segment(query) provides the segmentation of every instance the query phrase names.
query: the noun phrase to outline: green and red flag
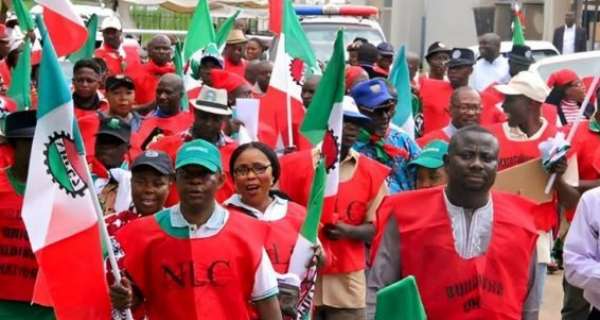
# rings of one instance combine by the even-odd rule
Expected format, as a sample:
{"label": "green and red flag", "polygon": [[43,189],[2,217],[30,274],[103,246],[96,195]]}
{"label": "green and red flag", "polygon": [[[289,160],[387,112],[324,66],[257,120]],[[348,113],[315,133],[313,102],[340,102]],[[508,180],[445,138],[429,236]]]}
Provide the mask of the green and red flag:
{"label": "green and red flag", "polygon": [[335,222],[334,212],[336,195],[338,190],[339,180],[339,169],[343,120],[343,108],[345,89],[344,82],[345,70],[343,36],[343,31],[339,30],[337,35],[332,57],[324,73],[301,127],[301,131],[312,144],[321,145],[321,160],[316,172],[307,209],[307,216],[296,243],[291,259],[289,272],[293,273],[304,279],[306,271],[306,265],[313,253],[312,247],[316,244],[317,232],[320,222],[325,224]]}
{"label": "green and red flag", "polygon": [[94,55],[96,42],[96,38],[98,26],[98,17],[96,14],[92,14],[89,18],[86,23],[87,35],[87,39],[83,46],[76,52],[70,55],[68,59],[73,63],[75,63],[82,59],[91,59]]}
{"label": "green and red flag", "polygon": [[513,34],[512,39],[513,45],[525,45],[525,38],[523,28],[524,16],[518,3],[514,2],[513,5],[513,12],[514,16],[513,21]]}
{"label": "green and red flag", "polygon": [[51,40],[39,17],[38,26],[42,35],[43,50],[39,74],[39,104],[37,112],[37,123],[34,135],[22,213],[29,240],[39,267],[32,301],[42,305],[52,306],[58,319],[110,319],[111,309],[101,247],[99,222],[94,203],[94,192],[85,158],[84,147],[75,117],[71,92],[64,76]]}

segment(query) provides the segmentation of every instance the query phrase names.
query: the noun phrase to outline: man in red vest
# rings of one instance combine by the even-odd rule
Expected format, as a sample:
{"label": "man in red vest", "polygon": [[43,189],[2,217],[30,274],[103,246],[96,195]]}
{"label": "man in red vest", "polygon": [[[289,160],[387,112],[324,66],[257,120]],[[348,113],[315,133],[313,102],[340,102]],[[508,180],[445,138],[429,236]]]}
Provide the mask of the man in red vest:
{"label": "man in red vest", "polygon": [[30,151],[36,123],[36,111],[22,111],[10,114],[6,119],[5,135],[14,150],[15,162],[9,167],[0,171],[0,247],[4,248],[0,252],[0,301],[0,319],[55,319],[54,313],[51,308],[44,307],[32,303],[33,290],[38,270],[38,266],[27,237],[27,233],[21,217],[21,211],[28,172]]}
{"label": "man in red vest", "polygon": [[449,59],[449,55],[451,51],[445,44],[439,41],[435,41],[428,48],[425,58],[429,66],[429,73],[421,76],[419,82],[423,79],[430,79],[445,80],[447,69],[448,68],[447,64]]}
{"label": "man in red vest", "polygon": [[481,99],[477,91],[472,88],[465,86],[466,87],[461,87],[453,91],[450,100],[449,110],[451,119],[449,124],[443,128],[431,132],[416,140],[420,147],[424,147],[428,143],[433,140],[442,140],[447,142],[458,129],[471,125],[480,124],[481,110]]}
{"label": "man in red vest", "polygon": [[[320,231],[320,239],[330,262],[322,269],[316,285],[315,302],[319,319],[329,320],[334,319],[364,319],[366,278],[365,280],[366,256],[365,243],[370,241],[374,233],[375,211],[388,191],[384,180],[391,169],[357,152],[352,149],[361,128],[368,124],[371,120],[360,113],[352,98],[344,97],[344,125],[342,135],[340,174],[340,181],[335,210],[339,218],[336,223],[327,225]],[[319,148],[300,151],[284,156],[281,160],[282,172],[288,172],[281,176],[279,183],[280,190],[289,195],[294,200],[303,205],[307,205],[314,171],[319,154]]]}
{"label": "man in red vest", "polygon": [[109,108],[108,102],[104,98],[99,92],[101,77],[101,72],[100,67],[93,59],[83,59],[76,62],[73,68],[73,77],[72,81],[74,90],[72,95],[74,107],[75,115],[77,119],[99,112],[107,112]]}
{"label": "man in red vest", "polygon": [[448,76],[449,82],[435,79],[425,79],[421,80],[420,95],[424,120],[423,127],[423,134],[426,134],[437,129],[443,128],[449,122],[448,107],[452,92],[457,88],[468,85],[469,77],[473,70],[473,65],[475,62],[474,53],[470,49],[464,48],[454,48],[450,54],[450,59],[448,63]]}
{"label": "man in red vest", "polygon": [[156,89],[156,100],[152,102],[150,107],[153,111],[142,121],[140,128],[132,137],[132,144],[137,148],[143,149],[158,135],[174,135],[180,133],[189,129],[193,122],[193,112],[181,111],[181,99],[185,93],[183,80],[177,74],[169,73],[161,77]]}
{"label": "man in red vest", "polygon": [[247,63],[243,56],[244,51],[247,40],[242,30],[238,29],[233,29],[229,34],[223,54],[224,58],[224,70],[234,73],[238,75],[243,78],[245,75],[245,71]]}
{"label": "man in red vest", "polygon": [[138,47],[134,45],[127,45],[123,43],[122,32],[122,24],[118,17],[114,16],[110,16],[103,20],[100,28],[103,38],[102,46],[95,51],[95,56],[105,61],[107,68],[107,76],[124,73],[127,68],[141,63],[138,51]]}
{"label": "man in red vest", "polygon": [[470,126],[461,129],[451,138],[447,157],[443,158],[448,176],[447,187],[433,188],[395,195],[384,201],[377,214],[387,220],[380,234],[374,262],[369,274],[367,299],[368,303],[369,319],[373,319],[376,291],[409,275],[415,276],[428,319],[434,320],[525,319],[537,319],[540,302],[533,287],[538,278],[536,272],[536,245],[537,234],[530,211],[534,204],[518,196],[490,191],[496,176],[499,146],[497,140],[489,131],[477,126]]}
{"label": "man in red vest", "polygon": [[[228,177],[229,160],[231,155],[237,146],[237,143],[224,134],[222,130],[228,117],[233,113],[227,104],[227,92],[223,89],[215,89],[206,85],[203,86],[198,98],[192,104],[194,108],[194,121],[190,129],[175,135],[161,137],[157,136],[155,141],[149,144],[147,149],[153,150],[164,151],[174,160],[177,150],[186,142],[198,139],[202,139],[210,142],[216,145],[221,155],[223,161],[224,173]],[[216,196],[218,202],[221,202],[229,198],[234,192],[234,188],[232,180],[227,178],[222,186]],[[174,205],[178,201],[176,192],[173,186],[166,205]]]}
{"label": "man in red vest", "polygon": [[148,319],[250,319],[248,303],[252,302],[261,320],[282,319],[277,297],[278,289],[277,278],[264,247],[269,227],[257,220],[241,214],[234,214],[217,203],[214,196],[226,178],[223,174],[219,150],[210,142],[200,139],[183,144],[177,153],[176,162],[176,183],[181,202],[177,205],[163,210],[154,215],[131,222],[116,234],[116,239],[123,251],[123,265],[128,274],[122,282],[111,286],[111,296],[114,306],[118,309],[136,305],[143,301]]}
{"label": "man in red vest", "polygon": [[163,34],[159,34],[154,37],[148,42],[147,47],[149,61],[144,64],[128,68],[126,73],[131,76],[135,83],[136,91],[136,95],[135,100],[137,105],[146,105],[152,102],[155,98],[156,87],[161,76],[168,73],[175,73],[175,68],[172,59],[172,45],[169,37]]}

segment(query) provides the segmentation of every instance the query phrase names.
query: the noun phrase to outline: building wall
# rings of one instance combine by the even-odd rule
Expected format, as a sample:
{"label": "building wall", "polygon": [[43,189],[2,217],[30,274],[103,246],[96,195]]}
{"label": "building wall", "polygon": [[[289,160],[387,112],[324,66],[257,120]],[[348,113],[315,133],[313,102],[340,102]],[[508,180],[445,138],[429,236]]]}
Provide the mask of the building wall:
{"label": "building wall", "polygon": [[[409,50],[419,53],[421,49],[421,27],[423,18],[425,18],[425,32],[424,47],[435,41],[443,41],[449,46],[468,46],[476,44],[476,30],[473,9],[479,7],[495,7],[510,4],[510,0],[393,0],[393,4],[390,14],[389,22],[385,20],[381,23],[388,39],[397,47],[405,43]],[[533,23],[538,26],[537,39],[551,40],[554,28],[562,24],[564,14],[571,7],[571,0],[525,0],[524,2],[538,4],[544,7],[536,14]],[[367,2],[380,4],[383,0],[373,0]]]}

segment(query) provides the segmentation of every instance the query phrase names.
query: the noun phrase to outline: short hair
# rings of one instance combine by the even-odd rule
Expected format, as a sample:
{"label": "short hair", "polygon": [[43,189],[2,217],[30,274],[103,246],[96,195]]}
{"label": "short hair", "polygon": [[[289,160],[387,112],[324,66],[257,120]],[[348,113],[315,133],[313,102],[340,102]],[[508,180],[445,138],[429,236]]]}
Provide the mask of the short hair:
{"label": "short hair", "polygon": [[262,51],[264,51],[269,48],[268,47],[261,39],[256,37],[253,37],[249,39],[248,38],[247,42],[254,42],[258,44]]}
{"label": "short hair", "polygon": [[449,155],[456,147],[457,141],[465,136],[470,133],[477,133],[486,134],[492,136],[497,142],[497,139],[492,132],[483,127],[479,125],[469,125],[464,127],[457,130],[452,136],[449,143],[448,150]]}
{"label": "short hair", "polygon": [[107,71],[108,67],[106,63],[102,58],[98,57],[93,57],[92,60],[97,63],[100,68],[101,72],[101,73],[105,73]]}
{"label": "short hair", "polygon": [[360,46],[357,51],[358,55],[358,59],[359,63],[372,65],[372,64],[376,63],[379,56],[379,52],[376,47],[372,44],[367,42]]}
{"label": "short hair", "polygon": [[76,62],[73,68],[73,74],[74,74],[80,70],[80,69],[87,68],[92,70],[99,75],[102,73],[101,68],[98,64],[97,62],[92,59],[83,59]]}
{"label": "short hair", "polygon": [[280,164],[276,153],[267,145],[261,142],[250,142],[241,145],[236,148],[233,152],[230,159],[229,164],[230,173],[231,173],[233,178],[234,166],[236,161],[243,152],[249,149],[256,149],[262,152],[267,158],[269,160],[272,171],[273,183],[277,182],[280,176],[281,172]]}

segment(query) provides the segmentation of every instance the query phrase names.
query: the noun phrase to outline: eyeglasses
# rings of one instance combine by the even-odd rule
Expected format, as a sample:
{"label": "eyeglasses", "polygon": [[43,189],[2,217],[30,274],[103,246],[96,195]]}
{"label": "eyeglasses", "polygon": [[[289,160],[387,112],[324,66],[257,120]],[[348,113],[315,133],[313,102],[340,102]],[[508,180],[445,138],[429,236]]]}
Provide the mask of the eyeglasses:
{"label": "eyeglasses", "polygon": [[252,172],[256,175],[260,175],[265,174],[267,170],[272,165],[259,165],[257,164],[250,167],[246,166],[241,166],[237,168],[234,169],[233,174],[238,177],[243,177],[247,176],[250,172]]}

